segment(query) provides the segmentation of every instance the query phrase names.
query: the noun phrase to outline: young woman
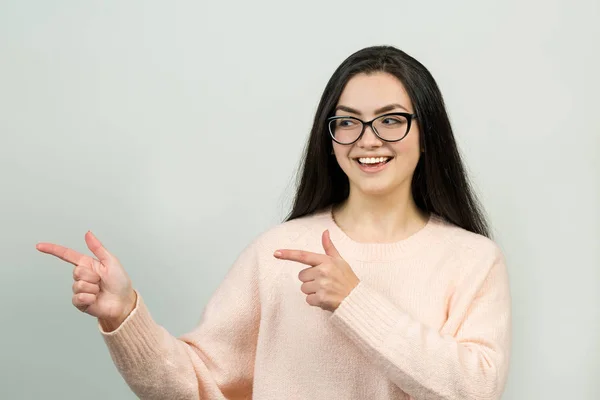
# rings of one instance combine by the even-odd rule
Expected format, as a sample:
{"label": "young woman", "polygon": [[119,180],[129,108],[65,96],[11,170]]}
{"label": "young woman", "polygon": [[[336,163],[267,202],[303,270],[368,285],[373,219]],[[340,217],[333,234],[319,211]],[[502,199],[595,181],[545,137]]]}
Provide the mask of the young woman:
{"label": "young woman", "polygon": [[304,159],[293,209],[285,222],[258,236],[240,255],[207,305],[197,329],[176,339],[153,320],[140,294],[134,288],[119,261],[89,231],[84,239],[96,259],[51,243],[39,243],[37,249],[74,264],[73,304],[81,311],[98,318],[99,328],[118,370],[135,393],[143,399],[417,399],[500,399],[509,366],[511,327],[511,305],[507,271],[501,251],[489,237],[488,228],[466,176],[439,89],[427,69],[412,57],[393,47],[381,46],[362,49],[345,60],[333,74],[319,103]]}

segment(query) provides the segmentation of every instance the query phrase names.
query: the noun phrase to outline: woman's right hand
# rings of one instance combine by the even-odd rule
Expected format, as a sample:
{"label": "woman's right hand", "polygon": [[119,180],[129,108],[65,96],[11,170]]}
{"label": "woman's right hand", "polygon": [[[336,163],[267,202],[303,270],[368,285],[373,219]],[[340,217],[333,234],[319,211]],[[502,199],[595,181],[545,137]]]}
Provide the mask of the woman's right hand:
{"label": "woman's right hand", "polygon": [[137,296],[133,288],[129,277],[117,258],[106,250],[101,243],[89,230],[85,236],[87,246],[97,259],[62,246],[50,243],[37,243],[36,249],[44,253],[53,255],[74,265],[73,276],[74,280],[72,302],[75,307],[81,311],[98,318],[102,328],[106,331],[112,331],[119,327],[135,307]]}

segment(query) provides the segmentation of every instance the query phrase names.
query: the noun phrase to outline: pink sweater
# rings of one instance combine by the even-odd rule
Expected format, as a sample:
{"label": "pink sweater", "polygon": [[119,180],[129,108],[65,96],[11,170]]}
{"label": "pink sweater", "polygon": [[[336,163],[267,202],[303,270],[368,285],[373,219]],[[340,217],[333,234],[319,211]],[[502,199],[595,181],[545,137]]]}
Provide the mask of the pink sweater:
{"label": "pink sweater", "polygon": [[[323,400],[342,399],[500,399],[508,372],[511,336],[511,304],[507,271],[501,252],[492,241],[449,224],[434,215],[422,230],[401,242],[381,244],[354,242],[336,225],[328,209],[313,215],[281,224],[260,235],[242,252],[205,308],[201,323],[191,332],[176,339],[153,320],[139,293],[136,308],[117,330],[102,334],[117,368],[133,391],[142,399],[247,399],[270,400],[297,399]],[[321,233],[329,228],[332,241],[361,281],[333,313],[307,304],[297,275],[306,265],[276,259],[272,253],[279,248],[303,249],[322,254]]]}

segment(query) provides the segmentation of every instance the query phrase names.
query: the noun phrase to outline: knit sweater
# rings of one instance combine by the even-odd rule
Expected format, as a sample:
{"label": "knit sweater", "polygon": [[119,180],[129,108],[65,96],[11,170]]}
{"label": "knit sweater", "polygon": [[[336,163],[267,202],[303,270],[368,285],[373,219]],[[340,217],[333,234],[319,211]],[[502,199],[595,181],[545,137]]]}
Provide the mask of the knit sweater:
{"label": "knit sweater", "polygon": [[[314,214],[280,224],[260,234],[242,251],[205,307],[200,323],[193,331],[176,338],[153,320],[140,293],[135,308],[124,322],[113,332],[101,332],[115,365],[131,389],[142,399],[247,399],[270,400],[295,399],[325,400],[450,399],[500,399],[508,372],[511,336],[511,304],[507,270],[501,251],[492,240],[455,226],[434,214],[421,230],[404,240],[392,243],[359,243],[347,236],[334,222],[330,207]],[[323,253],[321,235],[325,229],[341,255],[361,281],[333,312],[308,305],[297,274],[307,265],[275,258],[272,252],[284,248]]]}

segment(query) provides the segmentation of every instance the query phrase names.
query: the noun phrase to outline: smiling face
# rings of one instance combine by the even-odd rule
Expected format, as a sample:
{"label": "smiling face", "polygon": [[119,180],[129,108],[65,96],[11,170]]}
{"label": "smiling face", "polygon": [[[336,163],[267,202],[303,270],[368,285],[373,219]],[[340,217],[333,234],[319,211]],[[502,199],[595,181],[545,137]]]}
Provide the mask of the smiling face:
{"label": "smiling face", "polygon": [[[350,194],[377,195],[377,196],[391,194],[400,190],[410,189],[413,174],[420,157],[419,128],[417,121],[413,120],[408,133],[403,139],[397,142],[386,142],[377,137],[370,127],[366,127],[362,137],[351,145],[345,145],[332,141],[335,156],[340,167],[348,177],[350,184]],[[402,83],[393,75],[383,72],[368,74],[359,74],[350,79],[344,89],[336,106],[335,116],[350,116],[369,121],[382,115],[397,112],[414,113],[412,103]],[[383,128],[400,122],[391,115],[391,119],[382,119],[377,122],[378,132],[384,136]],[[350,126],[352,122],[344,122],[342,127]]]}

